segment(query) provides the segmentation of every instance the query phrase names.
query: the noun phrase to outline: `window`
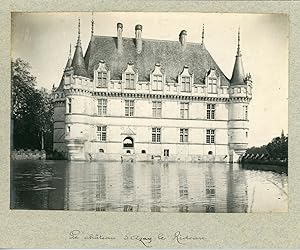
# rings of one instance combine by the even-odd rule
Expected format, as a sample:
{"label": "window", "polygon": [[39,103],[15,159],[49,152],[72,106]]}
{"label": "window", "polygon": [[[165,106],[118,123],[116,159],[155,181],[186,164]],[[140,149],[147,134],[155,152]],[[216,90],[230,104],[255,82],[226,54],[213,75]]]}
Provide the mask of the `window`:
{"label": "window", "polygon": [[153,79],[152,88],[154,90],[162,90],[162,75],[153,75]]}
{"label": "window", "polygon": [[159,118],[161,117],[162,105],[161,101],[153,101],[153,105],[152,109],[153,117]]}
{"label": "window", "polygon": [[107,100],[105,99],[98,99],[98,114],[99,116],[103,116],[107,115]]}
{"label": "window", "polygon": [[131,117],[134,116],[134,100],[125,100],[125,116]]}
{"label": "window", "polygon": [[246,132],[245,136],[246,134],[246,138],[248,138],[248,132]]}
{"label": "window", "polygon": [[248,106],[244,106],[245,110],[245,120],[248,120]]}
{"label": "window", "polygon": [[69,98],[67,100],[67,113],[71,113],[72,111],[72,100],[73,99]]}
{"label": "window", "polygon": [[104,153],[104,150],[103,149],[99,149],[100,154],[101,153]]}
{"label": "window", "polygon": [[190,92],[191,90],[191,84],[190,77],[188,77],[184,76],[183,78],[182,76],[182,91],[186,92]]}
{"label": "window", "polygon": [[97,126],[97,139],[98,141],[102,141],[105,142],[107,138],[107,127],[105,126]]}
{"label": "window", "polygon": [[215,118],[215,104],[207,104],[207,119],[212,120],[216,119]]}
{"label": "window", "polygon": [[188,142],[188,129],[182,128],[180,130],[180,142]]}
{"label": "window", "polygon": [[128,89],[135,89],[134,82],[134,74],[128,73],[126,73],[125,78],[125,88]]}
{"label": "window", "polygon": [[142,155],[143,154],[146,154],[146,150],[141,150]]}
{"label": "window", "polygon": [[169,156],[169,149],[164,149],[164,156]]}
{"label": "window", "polygon": [[160,143],[161,141],[161,128],[159,128],[155,127],[157,128],[152,128],[152,142],[155,143]]}
{"label": "window", "polygon": [[97,87],[107,87],[107,72],[98,72],[98,83]]}
{"label": "window", "polygon": [[217,80],[218,79],[214,78],[209,77],[208,80],[208,93],[217,93]]}
{"label": "window", "polygon": [[215,142],[215,130],[213,129],[207,129],[206,132],[206,143],[209,144],[214,144]]}
{"label": "window", "polygon": [[180,103],[180,118],[184,119],[188,119],[189,117],[189,103]]}
{"label": "window", "polygon": [[67,133],[70,133],[71,129],[71,126],[67,126]]}

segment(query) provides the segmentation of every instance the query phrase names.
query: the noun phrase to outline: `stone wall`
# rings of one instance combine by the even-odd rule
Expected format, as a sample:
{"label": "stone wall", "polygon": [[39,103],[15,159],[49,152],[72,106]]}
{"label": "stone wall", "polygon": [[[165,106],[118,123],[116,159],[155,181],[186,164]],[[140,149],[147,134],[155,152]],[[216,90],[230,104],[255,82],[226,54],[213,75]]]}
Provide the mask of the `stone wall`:
{"label": "stone wall", "polygon": [[11,153],[11,158],[14,160],[45,160],[46,158],[46,153],[44,150],[38,151],[40,150],[26,150],[20,149],[22,150],[13,150]]}

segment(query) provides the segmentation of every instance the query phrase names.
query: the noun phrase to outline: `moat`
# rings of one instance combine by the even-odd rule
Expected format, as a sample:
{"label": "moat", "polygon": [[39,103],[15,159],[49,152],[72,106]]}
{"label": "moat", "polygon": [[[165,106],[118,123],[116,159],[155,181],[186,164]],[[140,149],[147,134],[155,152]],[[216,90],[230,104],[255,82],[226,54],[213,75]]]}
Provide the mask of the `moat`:
{"label": "moat", "polygon": [[265,212],[288,212],[288,178],[286,174],[269,171],[249,170],[243,169],[239,164],[211,163],[145,163],[91,162],[43,161],[23,161],[13,161],[11,171],[11,209],[34,209],[96,211],[141,212],[169,212],[230,213]]}

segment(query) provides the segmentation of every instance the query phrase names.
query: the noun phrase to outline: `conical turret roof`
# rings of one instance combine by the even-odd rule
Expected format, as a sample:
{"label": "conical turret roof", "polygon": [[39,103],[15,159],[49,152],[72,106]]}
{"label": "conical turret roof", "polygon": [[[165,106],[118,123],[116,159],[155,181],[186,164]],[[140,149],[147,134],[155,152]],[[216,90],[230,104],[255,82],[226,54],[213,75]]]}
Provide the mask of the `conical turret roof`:
{"label": "conical turret roof", "polygon": [[238,44],[237,53],[233,70],[232,76],[230,82],[231,85],[240,85],[245,84],[244,78],[245,80],[245,75],[242,61],[242,57],[240,49],[240,31],[238,31]]}
{"label": "conical turret roof", "polygon": [[78,37],[76,46],[75,50],[74,55],[71,66],[72,66],[74,71],[74,75],[86,77],[88,77],[87,71],[85,65],[82,48],[81,46],[80,33],[80,21],[79,19],[78,30]]}
{"label": "conical turret roof", "polygon": [[69,55],[65,68],[64,67],[64,72],[63,74],[59,85],[57,89],[55,90],[58,91],[63,89],[64,78],[65,72],[65,71],[69,69],[72,65],[71,49],[71,43],[70,45]]}

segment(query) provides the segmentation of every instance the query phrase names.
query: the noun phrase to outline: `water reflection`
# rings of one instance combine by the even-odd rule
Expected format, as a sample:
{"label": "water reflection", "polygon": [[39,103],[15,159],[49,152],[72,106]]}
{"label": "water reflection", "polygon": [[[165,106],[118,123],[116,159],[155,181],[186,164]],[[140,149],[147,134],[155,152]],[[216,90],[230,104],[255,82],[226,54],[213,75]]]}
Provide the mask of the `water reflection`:
{"label": "water reflection", "polygon": [[287,175],[271,172],[257,171],[241,169],[239,165],[215,163],[200,164],[188,163],[116,163],[112,162],[108,163],[94,162],[93,163],[52,161],[14,161],[12,169],[12,180],[11,207],[21,209],[54,209],[100,211],[139,212],[197,212],[208,213],[273,212],[287,212]]}

